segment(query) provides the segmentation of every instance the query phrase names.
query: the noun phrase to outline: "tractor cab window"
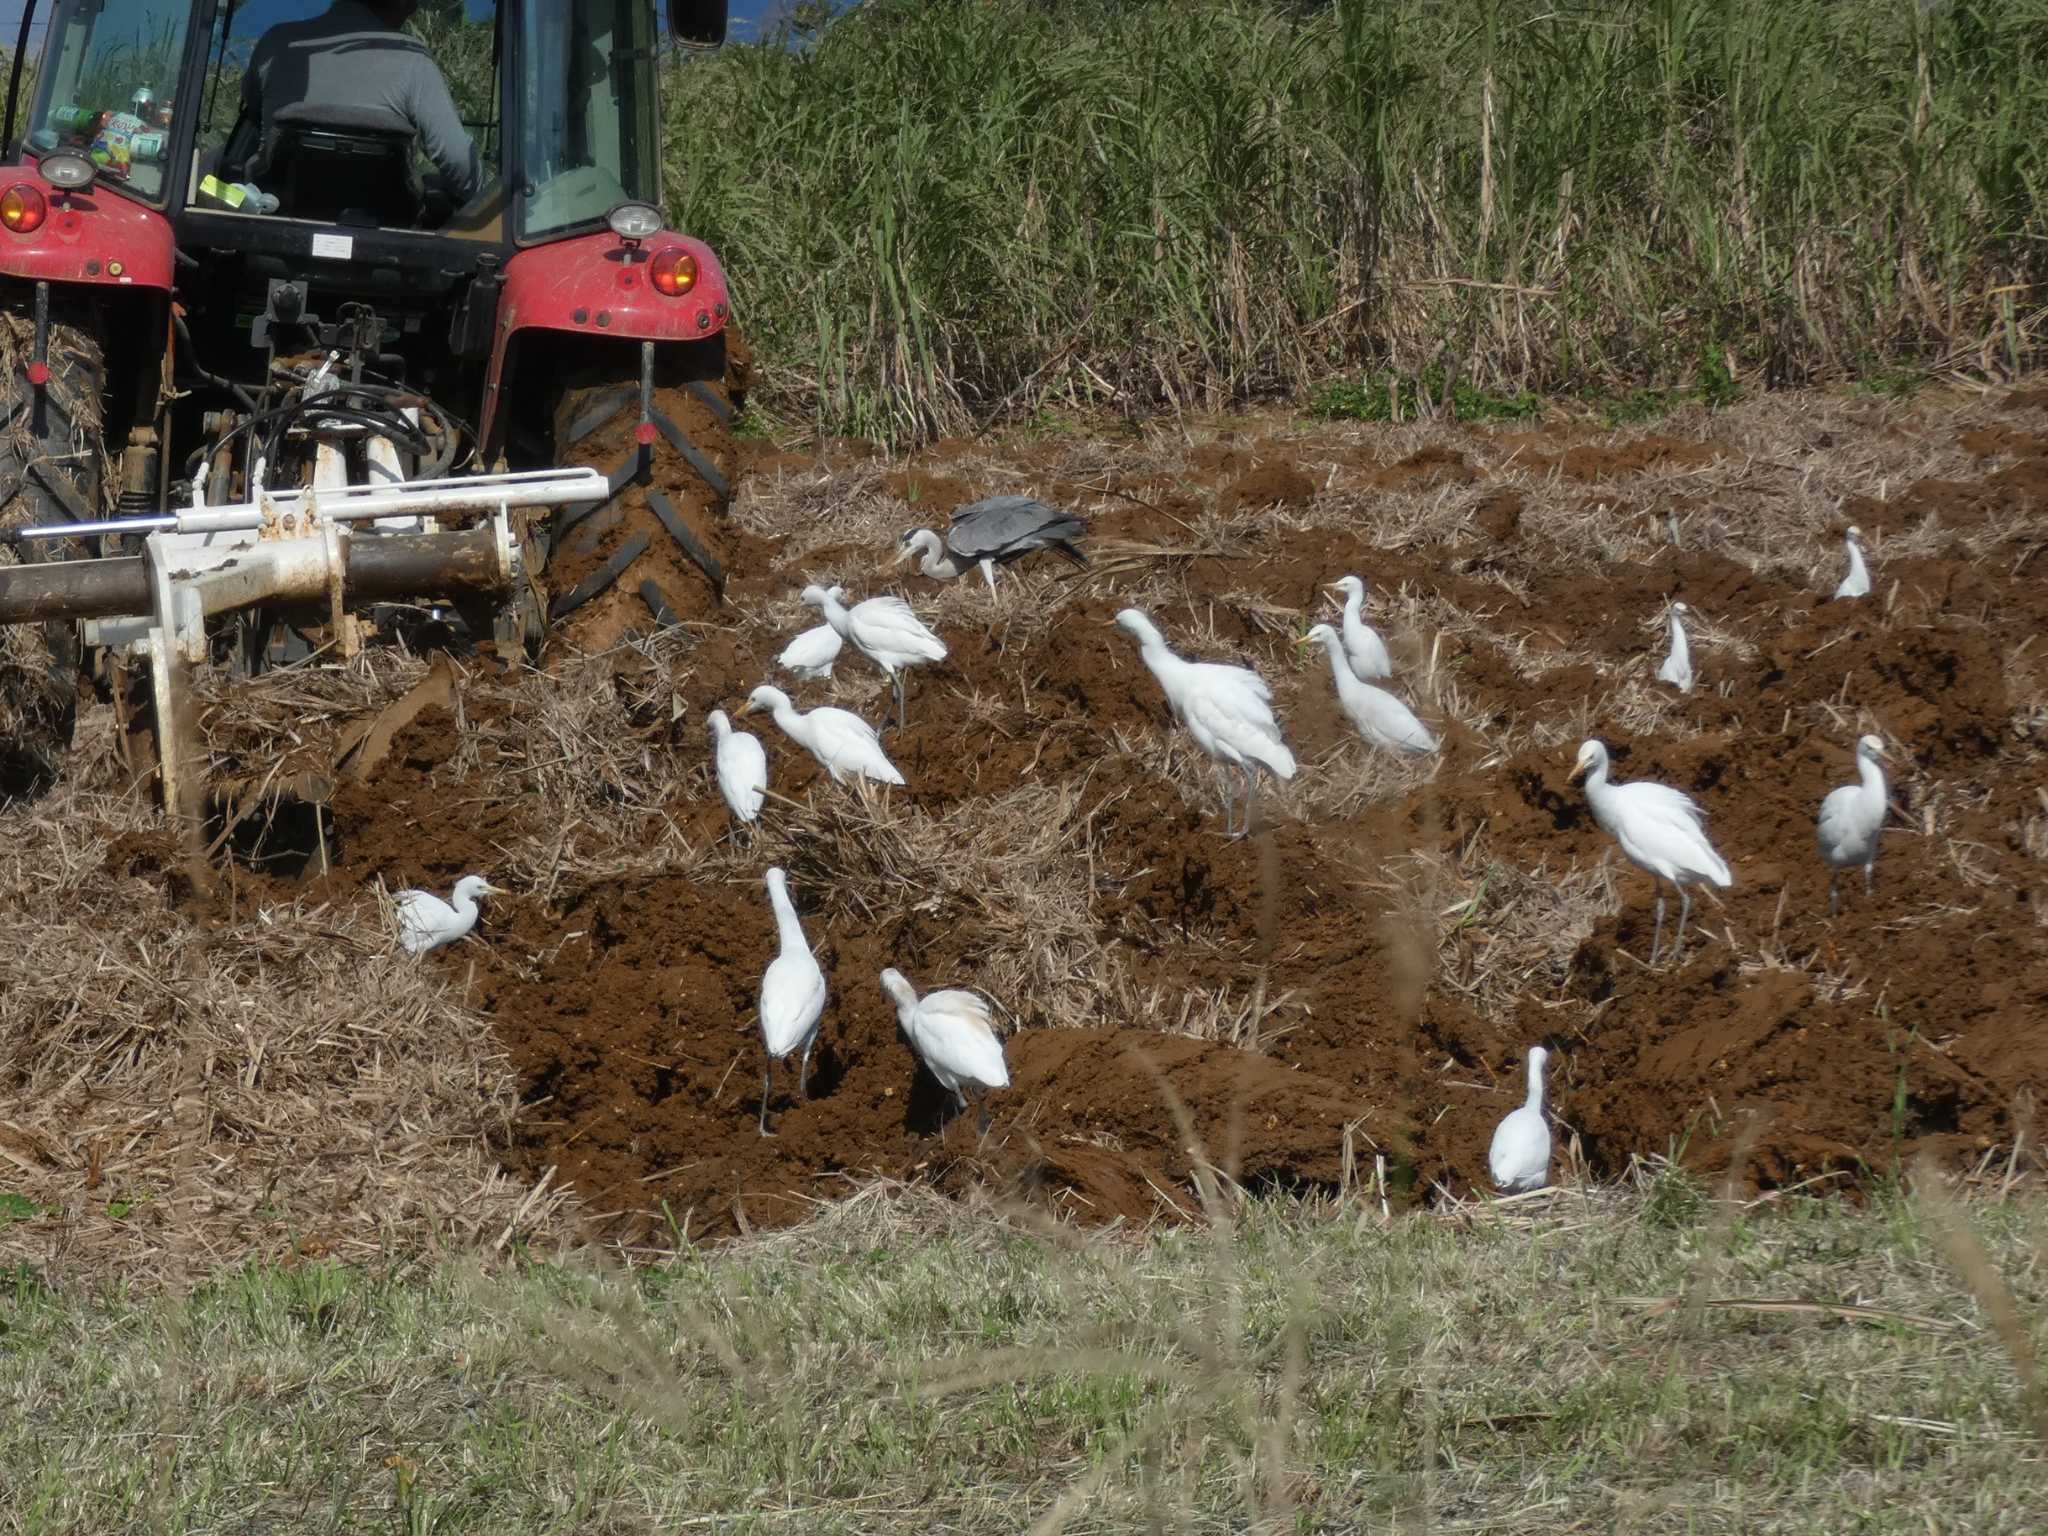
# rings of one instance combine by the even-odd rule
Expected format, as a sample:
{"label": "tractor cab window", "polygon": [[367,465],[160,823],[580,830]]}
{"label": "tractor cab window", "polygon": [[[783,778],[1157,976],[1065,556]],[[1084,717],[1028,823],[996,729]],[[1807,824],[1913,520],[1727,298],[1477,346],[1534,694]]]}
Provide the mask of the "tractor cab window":
{"label": "tractor cab window", "polygon": [[64,0],[53,8],[43,68],[29,118],[28,149],[37,154],[69,149],[86,155],[98,166],[101,180],[152,204],[164,201],[172,123],[179,109],[179,78],[190,10],[189,0]]}
{"label": "tractor cab window", "polygon": [[518,189],[521,193],[519,233],[525,240],[600,221],[621,201],[658,201],[660,140],[656,109],[657,39],[653,6],[646,0],[589,0],[585,3],[524,6],[519,110]]}
{"label": "tractor cab window", "polygon": [[478,233],[501,197],[496,7],[485,0],[425,0],[398,34],[357,0],[223,0],[210,39],[197,145],[188,197],[198,207],[328,222]]}

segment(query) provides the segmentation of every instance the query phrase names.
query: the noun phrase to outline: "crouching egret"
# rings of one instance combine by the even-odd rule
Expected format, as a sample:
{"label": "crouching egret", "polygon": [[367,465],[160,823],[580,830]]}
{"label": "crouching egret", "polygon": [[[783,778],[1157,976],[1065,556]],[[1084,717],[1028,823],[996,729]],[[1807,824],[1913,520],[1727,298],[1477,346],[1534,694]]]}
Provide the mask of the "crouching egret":
{"label": "crouching egret", "polygon": [[1675,686],[1681,693],[1688,694],[1693,690],[1694,680],[1688,640],[1681,618],[1688,611],[1686,603],[1675,601],[1670,605],[1669,614],[1670,644],[1668,654],[1656,673],[1658,680]]}
{"label": "crouching egret", "polygon": [[896,785],[905,784],[904,778],[882,751],[877,732],[856,714],[828,705],[803,713],[798,712],[785,692],[767,684],[754,689],[739,713],[746,714],[756,709],[769,709],[778,727],[812,755],[836,782],[844,782],[848,774]]}
{"label": "crouching egret", "polygon": [[1732,873],[1704,834],[1704,811],[1683,791],[1649,781],[1609,784],[1609,752],[1604,743],[1594,738],[1583,743],[1570,779],[1585,775],[1585,791],[1597,824],[1618,842],[1627,859],[1659,879],[1655,906],[1656,924],[1649,964],[1655,965],[1661,949],[1661,934],[1665,911],[1664,881],[1678,888],[1682,905],[1673,954],[1680,955],[1690,904],[1688,884],[1704,882],[1723,888],[1732,886]]}
{"label": "crouching egret", "polygon": [[1270,704],[1271,689],[1254,671],[1233,665],[1189,662],[1172,652],[1154,622],[1137,609],[1123,609],[1113,622],[1139,639],[1143,661],[1158,681],[1170,706],[1206,755],[1243,775],[1245,783],[1245,823],[1238,829],[1233,820],[1233,796],[1225,783],[1226,836],[1249,832],[1259,766],[1287,781],[1296,773],[1296,761],[1283,739]]}
{"label": "crouching egret", "polygon": [[1879,840],[1887,811],[1887,781],[1879,760],[1886,752],[1880,737],[1866,734],[1859,739],[1856,750],[1859,784],[1837,787],[1824,798],[1818,815],[1817,836],[1821,857],[1830,866],[1829,911],[1831,917],[1837,913],[1838,886],[1841,873],[1860,864],[1864,870],[1867,896],[1872,891]]}
{"label": "crouching egret", "polygon": [[760,992],[760,1022],[766,1055],[763,1070],[763,1091],[758,1128],[764,1138],[773,1134],[768,1127],[768,1105],[772,1064],[801,1049],[798,1095],[801,1100],[806,1090],[808,1069],[826,999],[825,978],[806,939],[787,887],[785,871],[771,866],[764,877],[777,924],[780,951],[764,972]]}
{"label": "crouching egret", "polygon": [[1860,528],[1853,525],[1846,529],[1845,540],[1847,560],[1847,571],[1833,594],[1835,599],[1850,599],[1868,595],[1872,588],[1871,578],[1865,562]]}
{"label": "crouching egret", "polygon": [[745,825],[758,820],[768,780],[765,750],[758,738],[747,732],[734,730],[723,709],[713,709],[706,718],[715,742],[714,766],[719,789],[734,818]]}
{"label": "crouching egret", "polygon": [[897,727],[905,727],[905,673],[911,666],[944,659],[948,653],[946,645],[922,623],[906,602],[892,594],[871,598],[847,607],[839,589],[811,585],[801,592],[802,601],[820,608],[830,626],[883,670],[894,688]]}
{"label": "crouching egret", "polygon": [[[1002,1045],[993,1027],[991,1010],[985,1000],[972,992],[953,989],[934,991],[921,998],[906,978],[893,967],[881,970],[880,985],[896,1006],[899,1023],[918,1057],[943,1089],[953,1094],[960,1112],[967,1110],[969,1088],[984,1091],[1007,1088],[1010,1082]],[[980,1112],[980,1132],[987,1134],[990,1114],[984,1102]]]}
{"label": "crouching egret", "polygon": [[1548,1181],[1553,1140],[1544,1113],[1544,1069],[1549,1051],[1539,1045],[1528,1050],[1528,1089],[1524,1103],[1502,1119],[1496,1128],[1489,1148],[1489,1167],[1494,1184],[1507,1193],[1524,1192],[1544,1187]]}
{"label": "crouching egret", "polygon": [[787,645],[777,658],[777,665],[800,679],[830,679],[843,642],[839,633],[828,624],[820,624],[801,633]]}
{"label": "crouching egret", "polygon": [[915,529],[903,534],[895,564],[921,554],[920,572],[927,577],[950,580],[978,564],[992,595],[995,590],[995,565],[1008,563],[1041,549],[1053,550],[1077,566],[1086,567],[1088,558],[1073,542],[1087,532],[1085,520],[1028,496],[1011,494],[992,497],[955,511],[944,539],[929,529]]}
{"label": "crouching egret", "polygon": [[1390,751],[1418,755],[1437,751],[1438,741],[1400,698],[1355,676],[1348,660],[1349,653],[1337,633],[1328,624],[1317,624],[1303,638],[1305,642],[1321,643],[1327,651],[1340,707],[1345,715],[1370,743]]}
{"label": "crouching egret", "polygon": [[1362,615],[1367,585],[1359,576],[1346,574],[1326,589],[1343,595],[1342,632],[1343,652],[1353,674],[1363,682],[1393,675],[1393,666],[1385,642],[1373,627],[1365,622]]}
{"label": "crouching egret", "polygon": [[459,939],[471,931],[479,917],[478,896],[508,894],[477,874],[460,878],[452,891],[452,903],[421,889],[400,890],[393,899],[398,923],[399,943],[408,953],[418,955]]}

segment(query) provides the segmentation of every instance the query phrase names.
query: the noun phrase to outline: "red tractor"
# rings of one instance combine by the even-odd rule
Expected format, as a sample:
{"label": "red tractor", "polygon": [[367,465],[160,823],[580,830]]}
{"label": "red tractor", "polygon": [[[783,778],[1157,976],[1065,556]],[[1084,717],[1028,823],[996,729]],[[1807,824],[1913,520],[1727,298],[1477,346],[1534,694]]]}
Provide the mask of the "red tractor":
{"label": "red tractor", "polygon": [[[327,11],[324,0],[28,0],[9,81],[0,202],[0,534],[20,563],[0,565],[0,621],[13,719],[0,719],[0,796],[32,791],[58,771],[83,682],[108,689],[160,777],[166,809],[196,809],[177,695],[194,665],[252,670],[355,647],[408,624],[504,652],[561,625],[591,647],[705,611],[722,599],[721,518],[736,465],[729,430],[744,384],[722,268],[705,243],[663,228],[661,84],[688,78],[672,47],[723,40],[725,0],[502,0],[443,0],[414,24],[428,42],[482,163],[482,191],[460,202],[423,169],[412,131],[369,114],[308,111],[253,124],[242,80],[264,32]],[[33,73],[23,67],[38,24],[45,38]]]}

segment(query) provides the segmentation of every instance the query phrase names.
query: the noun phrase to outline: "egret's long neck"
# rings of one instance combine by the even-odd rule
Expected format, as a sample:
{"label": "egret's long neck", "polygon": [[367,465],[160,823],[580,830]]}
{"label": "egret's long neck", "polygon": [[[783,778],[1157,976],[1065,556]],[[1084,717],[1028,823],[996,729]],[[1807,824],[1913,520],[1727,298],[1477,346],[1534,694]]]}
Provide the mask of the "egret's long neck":
{"label": "egret's long neck", "polygon": [[795,708],[792,702],[785,698],[772,706],[773,717],[779,727],[787,734],[800,740],[804,738],[804,719]]}
{"label": "egret's long neck", "polygon": [[848,607],[827,591],[821,604],[823,614],[828,624],[837,632],[844,636],[848,624],[849,612]]}
{"label": "egret's long neck", "polygon": [[1347,626],[1362,624],[1362,613],[1364,594],[1362,587],[1347,590],[1343,612],[1344,620]]}
{"label": "egret's long neck", "polygon": [[1846,544],[1850,574],[1854,577],[1868,581],[1868,574],[1860,542],[1850,541]]}
{"label": "egret's long neck", "polygon": [[771,888],[771,900],[776,918],[780,945],[784,951],[807,951],[808,947],[797,913],[784,888],[778,886]]}
{"label": "egret's long neck", "polygon": [[1525,1104],[1529,1107],[1541,1110],[1543,1099],[1544,1086],[1543,1079],[1543,1063],[1541,1058],[1532,1057],[1528,1066],[1528,1089]]}
{"label": "egret's long neck", "polygon": [[1680,616],[1674,611],[1670,617],[1670,640],[1673,654],[1684,658],[1689,652],[1688,640]]}
{"label": "egret's long neck", "polygon": [[[1334,636],[1322,642],[1332,671],[1335,684],[1340,693],[1357,680],[1344,653],[1341,641]],[[1356,618],[1355,609],[1347,609],[1347,617]]]}
{"label": "egret's long neck", "polygon": [[1859,753],[1858,760],[1859,775],[1866,801],[1881,811],[1885,804],[1887,788],[1885,775],[1882,766],[1872,758]]}
{"label": "egret's long neck", "polygon": [[1162,637],[1155,632],[1141,635],[1141,659],[1162,680],[1185,664],[1167,645]]}

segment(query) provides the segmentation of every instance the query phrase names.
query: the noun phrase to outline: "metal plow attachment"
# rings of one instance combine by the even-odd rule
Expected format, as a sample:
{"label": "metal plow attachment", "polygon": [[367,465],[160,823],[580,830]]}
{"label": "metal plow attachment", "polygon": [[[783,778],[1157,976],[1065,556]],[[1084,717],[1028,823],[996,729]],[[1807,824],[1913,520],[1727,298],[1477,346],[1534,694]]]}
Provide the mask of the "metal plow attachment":
{"label": "metal plow attachment", "polygon": [[[514,510],[602,502],[612,493],[607,479],[594,469],[576,468],[369,485],[340,485],[262,492],[249,502],[203,505],[203,482],[195,488],[195,505],[159,515],[16,529],[0,536],[15,544],[142,534],[142,554],[0,567],[0,624],[83,621],[85,642],[149,664],[163,805],[168,814],[197,819],[201,793],[187,687],[189,668],[208,659],[207,620],[256,605],[326,606],[336,642],[346,656],[360,649],[361,634],[351,611],[371,602],[510,593],[526,579],[521,543],[510,516]],[[438,516],[487,511],[490,520],[468,530],[438,532]]]}

